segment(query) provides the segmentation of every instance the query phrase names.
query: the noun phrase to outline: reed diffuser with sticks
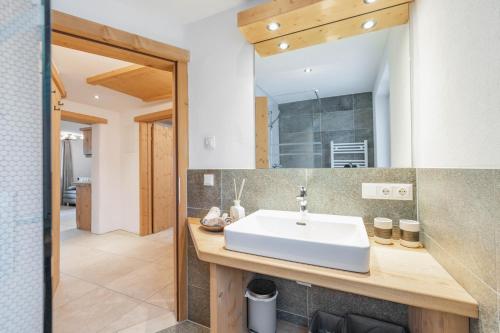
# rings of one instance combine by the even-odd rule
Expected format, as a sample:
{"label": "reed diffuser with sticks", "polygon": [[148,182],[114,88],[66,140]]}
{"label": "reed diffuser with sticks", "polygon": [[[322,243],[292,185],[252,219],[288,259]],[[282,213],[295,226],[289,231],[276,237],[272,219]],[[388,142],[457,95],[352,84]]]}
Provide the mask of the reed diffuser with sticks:
{"label": "reed diffuser with sticks", "polygon": [[246,179],[243,179],[239,192],[238,192],[237,188],[236,181],[234,178],[233,180],[235,196],[235,200],[233,202],[233,206],[231,206],[230,211],[230,217],[231,217],[233,222],[234,222],[244,217],[245,217],[245,211],[244,207],[241,206],[241,198],[243,191],[245,185]]}

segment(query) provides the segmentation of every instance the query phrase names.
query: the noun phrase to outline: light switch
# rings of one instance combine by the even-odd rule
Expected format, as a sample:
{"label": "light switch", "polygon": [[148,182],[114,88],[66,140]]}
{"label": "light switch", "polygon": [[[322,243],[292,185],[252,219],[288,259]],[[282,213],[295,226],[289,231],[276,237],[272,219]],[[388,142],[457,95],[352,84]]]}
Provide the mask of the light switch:
{"label": "light switch", "polygon": [[204,186],[214,186],[214,175],[212,174],[204,174]]}
{"label": "light switch", "polygon": [[205,149],[210,150],[215,150],[216,146],[216,140],[215,136],[208,136],[204,138],[204,143]]}

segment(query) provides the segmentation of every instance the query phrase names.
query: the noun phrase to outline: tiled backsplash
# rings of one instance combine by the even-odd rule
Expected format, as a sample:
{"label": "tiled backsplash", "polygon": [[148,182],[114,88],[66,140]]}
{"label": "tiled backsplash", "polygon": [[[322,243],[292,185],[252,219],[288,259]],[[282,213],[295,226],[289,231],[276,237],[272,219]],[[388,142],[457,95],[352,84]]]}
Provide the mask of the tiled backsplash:
{"label": "tiled backsplash", "polygon": [[[298,186],[307,186],[309,212],[362,216],[370,234],[372,230],[374,217],[381,216],[391,218],[396,222],[401,218],[416,219],[416,201],[401,201],[367,200],[361,198],[361,183],[372,182],[411,183],[416,189],[414,169],[261,169],[259,170],[188,170],[188,215],[192,217],[203,217],[212,206],[219,206],[226,212],[231,205],[234,195],[233,178],[238,182],[246,178],[245,189],[242,196],[242,203],[248,215],[259,209],[298,210],[296,198],[299,192]],[[407,321],[407,306],[313,286],[309,288],[284,279],[272,278],[277,283],[280,293],[278,304],[278,314],[279,318],[306,326],[314,311],[320,310],[341,314],[351,311],[405,325]],[[189,240],[188,253],[188,287],[189,319],[209,327],[209,265],[198,260],[191,240]],[[214,174],[215,186],[203,186],[203,174]]]}
{"label": "tiled backsplash", "polygon": [[426,169],[417,169],[419,208],[419,217],[424,229],[424,242],[427,249],[470,294],[479,302],[480,314],[480,319],[471,321],[471,332],[496,333],[500,331],[499,313],[500,305],[500,170]]}

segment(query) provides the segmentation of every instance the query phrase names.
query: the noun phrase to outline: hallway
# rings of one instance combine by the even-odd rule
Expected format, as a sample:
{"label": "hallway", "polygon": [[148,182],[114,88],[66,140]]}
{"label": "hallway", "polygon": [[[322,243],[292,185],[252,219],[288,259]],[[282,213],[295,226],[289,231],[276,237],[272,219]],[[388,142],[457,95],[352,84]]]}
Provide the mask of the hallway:
{"label": "hallway", "polygon": [[122,231],[116,231],[102,235],[98,235],[76,229],[61,231],[61,281],[54,298],[54,332],[60,333],[93,332],[156,332],[175,324],[174,303],[173,258],[173,237],[171,229],[159,233],[144,237]]}

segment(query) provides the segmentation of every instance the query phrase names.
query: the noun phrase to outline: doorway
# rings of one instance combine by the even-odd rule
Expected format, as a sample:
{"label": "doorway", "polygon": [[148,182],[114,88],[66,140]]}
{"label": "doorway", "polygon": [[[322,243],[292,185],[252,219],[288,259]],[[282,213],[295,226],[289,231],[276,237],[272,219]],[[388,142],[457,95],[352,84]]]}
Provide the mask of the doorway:
{"label": "doorway", "polygon": [[[169,195],[172,209],[167,213],[159,208],[154,214],[152,209],[151,216],[157,216],[157,221],[152,219],[150,225],[151,233],[171,232],[173,236],[173,278],[172,283],[175,293],[174,308],[177,320],[184,320],[187,316],[186,267],[185,251],[177,250],[185,247],[186,231],[185,221],[187,212],[186,203],[187,163],[187,63],[189,56],[187,51],[109,27],[58,12],[53,12],[52,43],[56,45],[137,64],[143,67],[148,67],[171,72],[174,79],[173,87],[170,126],[160,123],[151,127],[157,131],[156,141],[162,140],[170,144],[171,154],[168,158],[151,160],[152,168],[157,169],[156,175],[169,175],[172,190],[167,194],[156,191],[151,194],[159,202],[165,201],[164,196]],[[54,207],[52,226],[52,278],[53,292],[58,288],[60,272],[59,243],[60,230],[58,208]],[[62,111],[59,93],[52,104],[52,133],[59,132]],[[52,149],[52,162],[53,188],[59,188],[60,155],[57,149]],[[59,191],[53,191],[53,203],[60,203]],[[151,207],[162,208],[161,204],[156,204],[152,201]],[[161,169],[169,163],[172,168],[165,170]],[[164,178],[150,182],[161,184]],[[160,149],[164,149],[165,145],[159,145]],[[50,313],[51,309],[45,309]]]}

